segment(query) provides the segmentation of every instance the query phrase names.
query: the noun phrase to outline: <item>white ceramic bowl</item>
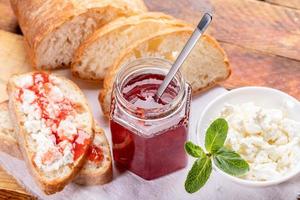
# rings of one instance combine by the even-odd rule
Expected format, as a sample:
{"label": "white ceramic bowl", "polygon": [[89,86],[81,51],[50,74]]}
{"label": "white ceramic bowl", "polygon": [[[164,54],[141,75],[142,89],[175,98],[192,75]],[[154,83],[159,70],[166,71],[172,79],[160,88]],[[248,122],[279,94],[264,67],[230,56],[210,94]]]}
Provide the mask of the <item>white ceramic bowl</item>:
{"label": "white ceramic bowl", "polygon": [[[285,108],[287,112],[288,117],[296,121],[300,121],[300,102],[296,99],[285,93],[271,88],[263,87],[242,87],[244,88],[235,89],[218,97],[208,105],[204,110],[198,122],[197,127],[197,137],[198,143],[203,147],[205,135],[206,130],[212,121],[218,117],[222,109],[226,103],[233,104],[240,104],[248,102],[253,102],[257,105],[266,108],[274,108],[283,110]],[[295,169],[289,174],[278,179],[269,181],[257,181],[247,180],[232,176],[224,172],[215,166],[214,165],[214,169],[224,176],[237,183],[248,186],[257,187],[261,187],[275,185],[281,183],[290,179],[297,175],[300,171],[300,162],[299,167]]]}

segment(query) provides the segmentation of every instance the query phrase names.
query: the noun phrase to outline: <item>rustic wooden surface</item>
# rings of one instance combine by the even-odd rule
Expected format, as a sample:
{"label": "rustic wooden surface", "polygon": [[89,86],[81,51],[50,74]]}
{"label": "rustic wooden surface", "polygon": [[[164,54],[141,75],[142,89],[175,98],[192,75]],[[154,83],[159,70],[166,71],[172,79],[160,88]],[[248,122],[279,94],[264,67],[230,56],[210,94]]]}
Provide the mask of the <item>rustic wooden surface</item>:
{"label": "rustic wooden surface", "polygon": [[[214,19],[209,31],[221,44],[227,53],[233,69],[233,73],[230,79],[222,85],[229,89],[243,86],[254,85],[273,87],[284,91],[300,99],[300,4],[300,0],[179,0],[175,1],[169,0],[164,1],[158,0],[146,0],[146,3],[150,10],[161,11],[196,24],[204,11],[209,11],[214,13]],[[8,175],[0,168],[0,199],[31,199],[31,197]],[[15,33],[20,33],[16,20],[10,8],[7,0],[0,0],[0,29]],[[0,34],[0,42],[3,35]]]}
{"label": "rustic wooden surface", "polygon": [[27,194],[25,190],[21,187],[18,184],[13,178],[13,177],[9,175],[0,167],[0,199],[12,199],[21,200],[34,199],[31,195]]}
{"label": "rustic wooden surface", "polygon": [[275,5],[284,6],[295,9],[300,9],[300,1],[298,0],[264,0],[267,2]]}

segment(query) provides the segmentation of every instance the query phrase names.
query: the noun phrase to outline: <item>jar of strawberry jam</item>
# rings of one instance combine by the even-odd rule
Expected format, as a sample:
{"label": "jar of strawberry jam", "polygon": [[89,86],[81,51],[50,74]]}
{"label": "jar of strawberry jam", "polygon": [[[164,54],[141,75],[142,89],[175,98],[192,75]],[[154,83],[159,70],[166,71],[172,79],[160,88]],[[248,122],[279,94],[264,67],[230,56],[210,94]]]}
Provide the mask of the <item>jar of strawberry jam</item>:
{"label": "jar of strawberry jam", "polygon": [[163,176],[186,166],[187,162],[187,157],[184,148],[184,144],[187,140],[188,134],[189,113],[191,97],[191,88],[185,81],[180,73],[177,73],[175,77],[162,96],[159,101],[155,101],[155,94],[172,64],[163,59],[151,58],[135,60],[121,69],[116,78],[112,95],[111,111],[110,116],[110,125],[112,136],[114,160],[117,166],[125,167],[142,178],[149,180]]}

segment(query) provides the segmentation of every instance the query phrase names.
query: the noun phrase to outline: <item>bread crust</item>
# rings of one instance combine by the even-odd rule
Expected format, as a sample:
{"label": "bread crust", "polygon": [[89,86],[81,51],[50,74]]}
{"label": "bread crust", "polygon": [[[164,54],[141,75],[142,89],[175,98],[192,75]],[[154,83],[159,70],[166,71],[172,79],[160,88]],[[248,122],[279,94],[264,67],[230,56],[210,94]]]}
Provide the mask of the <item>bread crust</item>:
{"label": "bread crust", "polygon": [[[18,110],[16,100],[14,96],[14,91],[16,90],[16,86],[13,82],[14,76],[8,81],[8,83],[9,105],[10,116],[12,121],[15,126],[15,130],[18,137],[18,141],[19,147],[25,162],[28,166],[29,170],[41,188],[46,194],[53,194],[62,190],[69,182],[73,180],[81,169],[84,163],[87,151],[84,152],[82,156],[78,158],[72,169],[70,173],[63,177],[51,180],[47,180],[45,177],[41,176],[31,160],[32,156],[28,149],[28,144],[25,138],[28,134],[25,130],[22,123],[21,124],[22,113]],[[90,132],[91,140],[93,140],[94,134],[92,130],[93,125],[92,115],[87,102],[86,98],[82,103],[86,109],[85,111],[89,113],[91,131]],[[73,86],[74,89],[84,97],[84,95],[75,83],[63,77],[58,77],[65,82]],[[17,75],[18,76],[26,76],[31,75],[36,72],[26,73],[27,74]]]}
{"label": "bread crust", "polygon": [[[123,29],[131,29],[128,27],[137,27],[144,24],[144,29],[152,25],[157,28],[158,24],[165,25],[164,29],[172,27],[186,27],[190,25],[169,15],[163,13],[157,12],[149,12],[127,17],[122,17],[118,18],[104,26],[96,30],[88,37],[81,44],[74,54],[73,59],[71,66],[72,74],[76,77],[87,80],[92,81],[99,81],[103,79],[103,77],[97,78],[99,77],[94,77],[91,73],[85,72],[84,69],[80,69],[79,65],[82,61],[87,51],[96,43],[97,43],[104,38],[108,37],[113,34],[122,32]],[[139,40],[149,36],[140,35]],[[108,68],[112,66],[110,66],[102,66]],[[134,31],[134,29],[130,31]]]}
{"label": "bread crust", "polygon": [[[93,13],[109,13],[113,17],[107,21],[103,21],[98,24],[98,27],[117,17],[124,16],[129,16],[141,12],[147,11],[144,3],[139,0],[135,0],[136,3],[117,0],[90,0],[86,1],[54,0],[10,0],[12,9],[17,17],[25,39],[26,47],[31,63],[36,69],[49,67],[47,66],[37,66],[37,48],[48,35],[56,31],[66,23],[76,17],[85,15],[89,16]],[[65,66],[58,66],[55,68],[63,67]]]}
{"label": "bread crust", "polygon": [[[169,37],[169,35],[174,34],[182,34],[180,33],[192,34],[194,28],[190,27],[183,28],[171,28],[161,32],[152,35],[145,39],[141,39],[126,49],[122,53],[119,57],[114,63],[113,67],[110,68],[106,74],[103,84],[103,89],[101,89],[98,98],[101,107],[104,114],[106,118],[109,118],[110,104],[106,100],[110,98],[112,89],[116,74],[122,66],[123,61],[131,55],[134,49],[138,47],[146,42],[155,38],[161,37],[161,38],[165,37]],[[227,72],[227,76],[219,79],[217,79],[210,83],[204,88],[197,88],[192,91],[193,95],[197,94],[206,90],[212,87],[216,84],[227,79],[231,73],[231,68],[226,54],[224,50],[220,46],[216,40],[212,36],[205,35],[201,38],[206,41],[214,47],[220,52],[223,57],[223,62],[226,68]]]}

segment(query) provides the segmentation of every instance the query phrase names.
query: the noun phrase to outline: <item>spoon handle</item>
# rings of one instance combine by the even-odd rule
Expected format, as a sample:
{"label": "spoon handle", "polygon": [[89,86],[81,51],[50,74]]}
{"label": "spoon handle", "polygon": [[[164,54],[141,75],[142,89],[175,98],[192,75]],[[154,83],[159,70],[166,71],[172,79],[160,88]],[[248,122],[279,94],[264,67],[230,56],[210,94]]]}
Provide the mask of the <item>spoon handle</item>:
{"label": "spoon handle", "polygon": [[206,29],[209,25],[212,19],[211,15],[207,13],[205,13],[198,25],[180,53],[170,70],[166,76],[163,82],[160,86],[156,94],[156,98],[158,99],[161,97],[165,90],[168,86],[179,69],[193,48],[196,44],[198,40],[202,35]]}

